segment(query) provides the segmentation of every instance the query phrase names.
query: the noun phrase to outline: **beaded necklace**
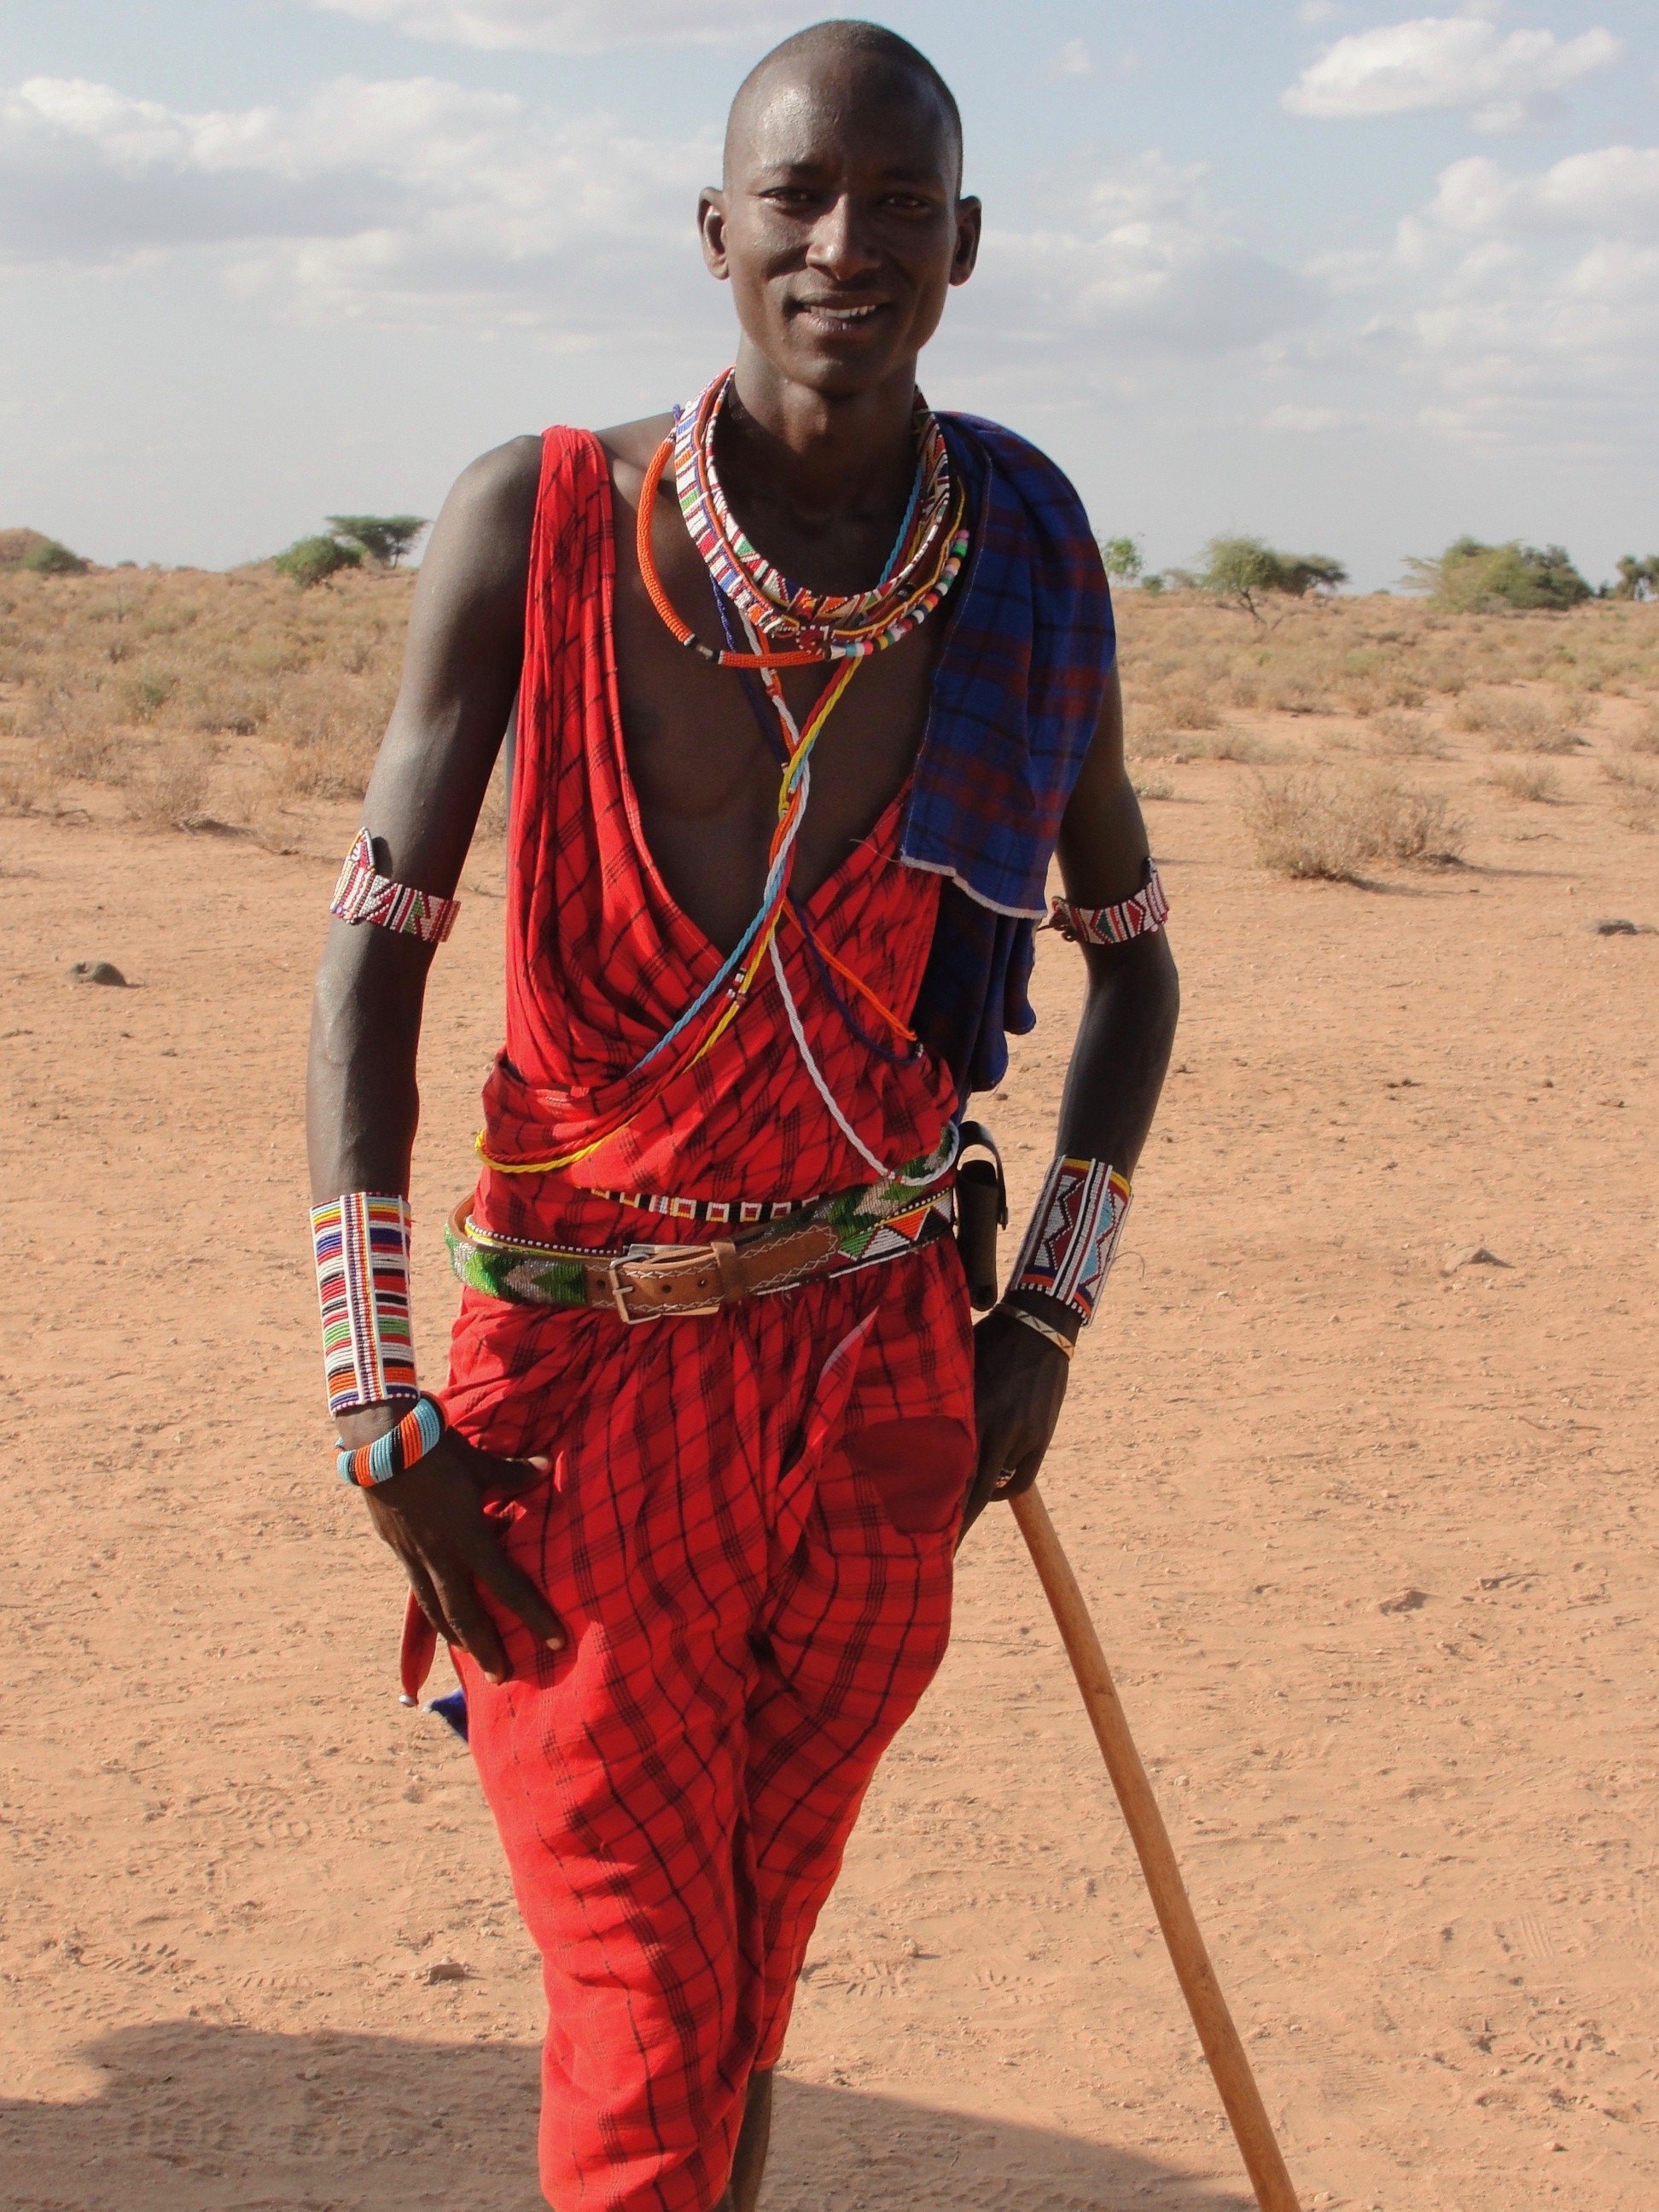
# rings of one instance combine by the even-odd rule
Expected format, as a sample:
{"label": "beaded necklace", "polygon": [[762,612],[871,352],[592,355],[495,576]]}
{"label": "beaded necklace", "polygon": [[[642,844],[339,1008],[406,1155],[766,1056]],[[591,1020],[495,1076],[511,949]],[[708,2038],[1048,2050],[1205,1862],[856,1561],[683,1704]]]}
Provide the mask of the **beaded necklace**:
{"label": "beaded necklace", "polygon": [[[714,451],[716,427],[731,388],[732,370],[714,378],[694,407],[678,410],[672,434],[659,448],[647,471],[639,508],[637,545],[641,575],[660,617],[679,642],[714,665],[737,668],[789,667],[867,657],[910,634],[939,606],[961,573],[969,547],[964,499],[953,483],[943,433],[919,394],[916,404],[917,475],[898,539],[879,583],[860,593],[816,593],[793,583],[757,552],[732,517],[720,483]],[[759,635],[754,652],[722,649],[703,643],[672,607],[656,568],[650,530],[657,494],[672,459],[682,515],[717,589]]]}
{"label": "beaded necklace", "polygon": [[[713,431],[732,379],[730,370],[714,380],[695,408],[678,410],[674,432],[654,454],[641,491],[636,544],[641,575],[659,613],[673,635],[708,662],[759,677],[782,738],[778,812],[760,906],[730,955],[687,1009],[635,1065],[631,1076],[656,1075],[645,1097],[610,1115],[580,1143],[551,1158],[526,1163],[502,1161],[476,1144],[485,1163],[503,1174],[539,1174],[575,1164],[627,1127],[680,1075],[704,1058],[735,1019],[769,963],[781,995],[790,1030],[815,1087],[852,1147],[880,1175],[890,1172],[859,1136],[830,1091],[810,1049],[775,939],[784,919],[793,919],[822,970],[831,967],[871,1003],[897,1036],[914,1049],[914,1036],[849,970],[823,951],[789,894],[795,848],[811,790],[811,753],[830,714],[864,659],[913,631],[939,606],[962,569],[969,544],[963,495],[953,487],[942,434],[919,398],[917,406],[918,468],[903,524],[881,581],[865,593],[817,595],[792,585],[757,554],[731,518],[713,465]],[[650,532],[658,491],[670,459],[677,455],[682,513],[714,581],[723,630],[731,640],[735,623],[750,650],[702,645],[672,609],[656,568]],[[780,669],[837,662],[810,712],[798,721],[784,696]]]}

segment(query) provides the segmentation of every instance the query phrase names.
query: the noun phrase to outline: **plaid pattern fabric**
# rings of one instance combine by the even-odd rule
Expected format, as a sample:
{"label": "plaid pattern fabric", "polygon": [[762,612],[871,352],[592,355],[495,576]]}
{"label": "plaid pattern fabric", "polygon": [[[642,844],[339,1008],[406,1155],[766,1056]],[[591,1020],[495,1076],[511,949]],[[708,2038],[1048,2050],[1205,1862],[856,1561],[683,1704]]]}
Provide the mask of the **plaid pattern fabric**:
{"label": "plaid pattern fabric", "polygon": [[1032,924],[1046,912],[1046,878],[1061,818],[1097,727],[1116,647],[1109,590],[1085,511],[1072,485],[1050,460],[1013,433],[978,418],[948,413],[940,416],[953,467],[969,490],[975,538],[969,569],[945,614],[949,628],[935,678],[933,713],[900,842],[904,860],[947,875],[929,962],[911,1018],[913,1028],[953,1072],[960,1097],[999,1084],[1007,1069],[1006,1035],[1028,1033],[1036,1022],[1026,994],[1033,961]]}
{"label": "plaid pattern fabric", "polygon": [[974,520],[974,550],[948,616],[949,630],[933,681],[933,713],[917,768],[899,848],[905,860],[953,876],[982,905],[1038,921],[1046,911],[1045,886],[1060,821],[1095,733],[1117,649],[1111,593],[1082,501],[1052,461],[1012,431],[970,415],[940,416],[951,461],[969,495]]}
{"label": "plaid pattern fabric", "polygon": [[908,1259],[696,1320],[627,1328],[605,1313],[539,1312],[466,1295],[446,1411],[469,1437],[502,1455],[550,1454],[550,1483],[498,1511],[507,1550],[560,1611],[572,1643],[555,1656],[498,1613],[515,1678],[498,1689],[461,1656],[473,1752],[544,1965],[549,2011],[541,2130],[541,2184],[559,2212],[706,2212],[726,2185],[750,2073],[780,2057],[798,1973],[875,1765],[933,1674],[947,1642],[954,1534],[974,1456],[971,1329],[955,1245],[947,1239]]}
{"label": "plaid pattern fabric", "polygon": [[[720,952],[673,901],[644,844],[637,800],[623,756],[611,611],[615,570],[609,476],[603,448],[585,431],[548,431],[532,550],[511,828],[506,1047],[485,1091],[486,1151],[507,1162],[546,1158],[583,1135],[595,1115],[641,1094],[630,1071],[720,967]],[[483,1170],[473,1212],[480,1224],[504,1237],[592,1247],[700,1240],[706,1232],[690,1216],[641,1218],[606,1193],[667,1191],[686,1198],[768,1203],[848,1188],[873,1180],[805,1076],[776,984],[767,971],[720,1045],[577,1167],[556,1174],[507,1176]],[[941,887],[937,876],[894,865],[903,794],[805,907],[820,942],[903,1017],[915,1000],[932,945]],[[867,1049],[821,987],[799,932],[787,931],[779,948],[813,1056],[864,1145],[890,1168],[935,1147],[956,1103],[951,1072],[924,1052],[885,1060]]]}
{"label": "plaid pattern fabric", "polygon": [[[949,1238],[875,1267],[702,1317],[625,1325],[617,1315],[513,1304],[467,1291],[454,1334],[447,1413],[484,1449],[553,1456],[550,1482],[501,1511],[507,1546],[562,1614],[573,1642],[556,1660],[503,1620],[517,1680],[493,1689],[463,1657],[471,1742],[545,1972],[549,2001],[542,2136],[543,2185],[560,2212],[706,2212],[725,2185],[749,2073],[777,2057],[804,1950],[878,1757],[931,1679],[947,1638],[952,1542],[974,1455],[971,1338],[960,1264]],[[506,1044],[484,1096],[491,1155],[541,1159],[595,1109],[720,965],[718,951],[672,901],[646,848],[622,749],[610,606],[615,570],[605,457],[586,433],[550,431],[535,526],[510,841]],[[641,1215],[609,1194],[653,1191],[769,1205],[872,1181],[808,1079],[769,973],[716,1049],[577,1170],[481,1178],[471,1211],[496,1237],[592,1248],[705,1240],[694,1216]],[[939,874],[895,865],[902,798],[808,904],[820,941],[902,1016],[920,988],[942,896]],[[863,1144],[895,1167],[938,1146],[955,1103],[950,1070],[925,1051],[883,1058],[862,1043],[820,987],[793,931],[781,949],[813,1055]]]}

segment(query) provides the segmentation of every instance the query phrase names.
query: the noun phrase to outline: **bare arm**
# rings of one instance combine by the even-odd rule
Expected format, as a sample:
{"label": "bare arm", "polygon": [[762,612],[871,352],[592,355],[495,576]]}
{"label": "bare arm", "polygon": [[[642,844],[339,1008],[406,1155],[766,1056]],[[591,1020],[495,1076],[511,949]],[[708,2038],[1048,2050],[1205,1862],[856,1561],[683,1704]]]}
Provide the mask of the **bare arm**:
{"label": "bare arm", "polygon": [[[416,588],[399,693],[363,804],[363,824],[375,842],[377,867],[399,882],[448,896],[460,875],[519,682],[530,539],[539,471],[540,441],[523,438],[484,456],[459,477],[435,526]],[[416,1054],[431,948],[411,937],[337,921],[331,926],[314,994],[307,1080],[307,1134],[313,1202],[353,1190],[406,1194],[418,1115]],[[500,1637],[477,1590],[483,1585],[546,1643],[561,1640],[557,1620],[533,1586],[500,1554],[478,1504],[483,1490],[520,1487],[540,1471],[490,1459],[450,1432],[415,1467],[365,1494],[377,1530],[398,1553],[433,1626],[500,1680],[508,1669]],[[356,1411],[341,1423],[344,1441],[360,1445],[396,1424],[403,1405]]]}
{"label": "bare arm", "polygon": [[[1114,946],[1082,946],[1089,984],[1060,1110],[1058,1146],[1064,1152],[1109,1162],[1126,1176],[1132,1174],[1152,1124],[1170,1054],[1179,1008],[1178,979],[1167,938],[1162,931]],[[1034,1480],[1058,1419],[1069,1370],[1064,1353],[1001,1310],[994,1310],[975,1331],[980,1452],[968,1516],[969,1523],[992,1496],[1016,1496]],[[1140,889],[1148,849],[1144,821],[1125,766],[1121,689],[1115,672],[1093,744],[1062,823],[1057,853],[1067,898],[1089,908],[1116,903]],[[1040,1294],[1021,1290],[1008,1302],[1024,1305],[1075,1341],[1080,1323],[1071,1308]],[[1008,1468],[1018,1470],[1013,1481],[997,1490],[998,1478]]]}

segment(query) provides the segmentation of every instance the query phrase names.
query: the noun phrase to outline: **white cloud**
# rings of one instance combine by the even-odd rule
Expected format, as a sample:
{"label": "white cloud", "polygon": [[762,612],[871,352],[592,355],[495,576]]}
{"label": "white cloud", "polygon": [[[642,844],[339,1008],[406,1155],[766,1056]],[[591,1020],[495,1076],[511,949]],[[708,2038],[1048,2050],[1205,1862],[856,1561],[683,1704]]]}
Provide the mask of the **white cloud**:
{"label": "white cloud", "polygon": [[1659,337],[1659,149],[1615,145],[1569,156],[1540,171],[1514,170],[1483,155],[1457,161],[1442,172],[1431,200],[1400,224],[1391,252],[1334,257],[1315,270],[1363,317],[1355,340],[1394,358],[1401,388],[1435,430],[1468,441],[1607,453],[1639,433]]}
{"label": "white cloud", "polygon": [[[462,314],[482,326],[536,327],[571,343],[624,335],[684,315],[720,313],[696,251],[692,226],[696,187],[719,163],[715,143],[626,137],[605,118],[571,118],[517,96],[422,77],[386,82],[337,79],[293,106],[191,112],[81,81],[35,79],[0,99],[0,260],[106,268],[157,253],[204,252],[239,296],[266,299],[290,317],[429,326]],[[980,276],[953,318],[989,353],[1092,367],[1103,355],[1212,360],[1304,322],[1318,296],[1302,277],[1250,250],[1209,201],[1206,171],[1149,154],[1107,169],[1048,179],[1032,222],[992,227]]]}
{"label": "white cloud", "polygon": [[1321,118],[1367,118],[1419,110],[1442,109],[1464,112],[1480,131],[1499,131],[1516,129],[1540,112],[1569,85],[1618,59],[1623,43],[1609,31],[1598,27],[1562,40],[1548,29],[1520,29],[1505,33],[1479,15],[1455,17],[1421,17],[1348,35],[1328,48],[1282,96],[1282,105],[1294,114]]}
{"label": "white cloud", "polygon": [[1248,248],[1228,218],[1211,204],[1205,164],[1177,165],[1153,151],[1089,174],[1052,179],[1043,198],[1065,212],[1064,222],[991,231],[967,313],[986,340],[1043,353],[1048,374],[1055,373],[1054,347],[1085,371],[1121,356],[1180,356],[1206,359],[1254,345],[1306,319],[1318,304],[1315,289],[1294,272]]}
{"label": "white cloud", "polygon": [[1264,428],[1296,434],[1314,434],[1350,427],[1355,418],[1340,409],[1328,406],[1283,404],[1271,409],[1262,419]]}
{"label": "white cloud", "polygon": [[312,0],[315,7],[384,26],[415,37],[486,50],[589,52],[635,43],[712,43],[743,38],[779,36],[811,18],[803,9],[762,4],[762,0]]}
{"label": "white cloud", "polygon": [[1052,73],[1060,77],[1084,77],[1093,74],[1093,64],[1086,41],[1081,38],[1073,38],[1064,44],[1056,54]]}
{"label": "white cloud", "polygon": [[294,107],[189,112],[82,81],[38,78],[0,97],[0,261],[104,266],[168,252],[209,249],[240,294],[267,294],[299,315],[428,320],[462,304],[563,333],[625,326],[644,266],[685,260],[697,185],[719,156],[714,144],[629,138],[601,117],[568,119],[507,94],[475,90],[432,78],[328,82]]}

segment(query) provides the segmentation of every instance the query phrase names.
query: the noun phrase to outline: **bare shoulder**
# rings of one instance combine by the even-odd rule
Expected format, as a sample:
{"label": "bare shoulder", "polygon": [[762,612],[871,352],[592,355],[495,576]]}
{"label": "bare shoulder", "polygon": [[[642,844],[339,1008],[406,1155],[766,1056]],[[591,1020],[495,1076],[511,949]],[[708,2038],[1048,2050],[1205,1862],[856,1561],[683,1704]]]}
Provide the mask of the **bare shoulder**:
{"label": "bare shoulder", "polygon": [[613,487],[631,508],[636,504],[644,474],[659,447],[672,434],[674,419],[671,411],[600,430],[596,434],[610,461]]}
{"label": "bare shoulder", "polygon": [[542,440],[537,435],[518,436],[478,457],[460,473],[445,501],[422,564],[422,574],[434,568],[439,580],[454,580],[464,575],[478,589],[522,580],[526,570],[542,465]]}

